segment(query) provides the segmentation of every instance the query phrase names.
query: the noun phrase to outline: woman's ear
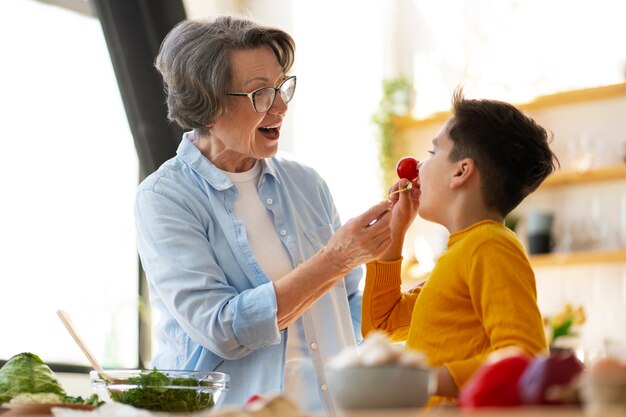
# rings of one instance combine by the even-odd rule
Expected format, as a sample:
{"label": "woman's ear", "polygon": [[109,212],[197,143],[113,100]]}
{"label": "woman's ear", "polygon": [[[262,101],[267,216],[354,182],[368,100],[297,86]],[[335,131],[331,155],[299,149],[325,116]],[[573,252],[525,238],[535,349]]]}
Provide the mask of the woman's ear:
{"label": "woman's ear", "polygon": [[476,167],[474,159],[469,158],[465,158],[456,162],[454,169],[455,169],[450,185],[451,188],[456,188],[462,186],[466,184],[473,178],[476,171]]}

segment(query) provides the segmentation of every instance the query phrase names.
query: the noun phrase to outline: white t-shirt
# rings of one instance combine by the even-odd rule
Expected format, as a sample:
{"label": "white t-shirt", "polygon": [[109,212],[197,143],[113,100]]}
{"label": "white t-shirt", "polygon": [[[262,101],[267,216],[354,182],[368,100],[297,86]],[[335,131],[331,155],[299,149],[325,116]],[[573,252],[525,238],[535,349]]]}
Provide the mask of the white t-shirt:
{"label": "white t-shirt", "polygon": [[[259,197],[257,187],[261,173],[261,165],[258,160],[250,171],[236,173],[223,171],[238,188],[239,192],[235,202],[235,215],[242,220],[245,226],[248,241],[258,263],[261,268],[271,281],[277,281],[293,269],[289,255],[286,248],[282,243],[275,228],[271,211],[267,209]],[[301,319],[297,319],[288,329],[285,378],[285,394],[300,405],[301,409],[309,409],[311,403],[320,401],[314,369],[304,335],[304,331]]]}

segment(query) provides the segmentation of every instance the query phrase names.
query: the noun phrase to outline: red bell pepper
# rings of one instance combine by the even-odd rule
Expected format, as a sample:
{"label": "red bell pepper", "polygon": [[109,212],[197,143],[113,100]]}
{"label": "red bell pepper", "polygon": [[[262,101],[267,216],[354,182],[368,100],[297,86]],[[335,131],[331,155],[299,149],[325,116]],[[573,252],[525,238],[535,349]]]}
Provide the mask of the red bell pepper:
{"label": "red bell pepper", "polygon": [[518,381],[531,362],[531,358],[527,354],[520,352],[504,357],[493,362],[487,362],[480,367],[473,376],[465,385],[459,393],[458,402],[459,406],[466,408],[517,406],[522,404],[518,389]]}

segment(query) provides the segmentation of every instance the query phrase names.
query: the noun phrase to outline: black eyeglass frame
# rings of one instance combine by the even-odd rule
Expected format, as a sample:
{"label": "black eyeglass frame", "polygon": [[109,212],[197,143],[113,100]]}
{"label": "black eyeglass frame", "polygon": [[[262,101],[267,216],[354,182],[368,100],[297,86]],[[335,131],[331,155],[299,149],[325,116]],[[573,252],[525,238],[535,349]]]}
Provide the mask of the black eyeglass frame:
{"label": "black eyeglass frame", "polygon": [[[225,95],[232,96],[237,96],[248,97],[250,100],[254,110],[257,113],[264,113],[268,111],[273,105],[275,101],[277,94],[280,94],[282,88],[287,81],[293,80],[294,85],[293,88],[294,94],[287,100],[281,95],[285,103],[289,103],[293,98],[295,91],[297,79],[295,75],[288,77],[277,87],[263,87],[255,90],[249,93],[236,93],[230,92]],[[270,89],[274,91],[274,95],[269,105],[266,110],[258,112],[255,99],[255,94],[262,90],[266,90]]]}

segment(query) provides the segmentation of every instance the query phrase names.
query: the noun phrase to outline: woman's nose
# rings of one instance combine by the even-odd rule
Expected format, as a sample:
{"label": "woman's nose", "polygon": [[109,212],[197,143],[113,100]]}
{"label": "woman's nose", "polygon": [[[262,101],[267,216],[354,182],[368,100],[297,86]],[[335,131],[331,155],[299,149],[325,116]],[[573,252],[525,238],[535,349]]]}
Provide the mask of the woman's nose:
{"label": "woman's nose", "polygon": [[281,95],[282,94],[277,93],[271,107],[268,109],[268,113],[277,114],[283,114],[287,112],[288,106],[283,99]]}

